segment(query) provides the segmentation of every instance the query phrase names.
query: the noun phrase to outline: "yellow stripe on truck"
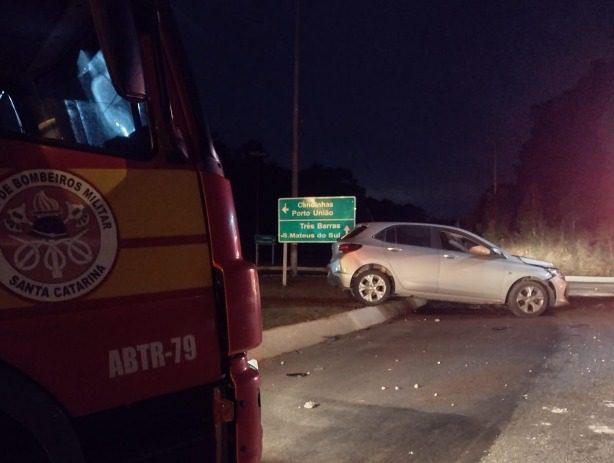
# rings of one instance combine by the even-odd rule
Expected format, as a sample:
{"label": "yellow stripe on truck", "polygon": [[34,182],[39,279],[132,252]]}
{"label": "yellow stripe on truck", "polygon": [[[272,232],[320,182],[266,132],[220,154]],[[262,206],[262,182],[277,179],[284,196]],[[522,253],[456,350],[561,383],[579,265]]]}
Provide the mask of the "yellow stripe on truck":
{"label": "yellow stripe on truck", "polygon": [[96,186],[110,205],[119,228],[120,239],[201,235],[206,233],[201,202],[201,194],[197,176],[194,171],[151,169],[144,170],[104,169],[75,169],[71,171]]}
{"label": "yellow stripe on truck", "polygon": [[[108,278],[99,288],[87,296],[83,300],[94,300],[117,297],[149,294],[212,287],[212,282],[209,249],[206,244],[193,244],[187,245],[135,248],[129,248],[120,250],[115,266]],[[0,286],[0,309],[27,307],[33,304],[13,295]]]}
{"label": "yellow stripe on truck", "polygon": [[94,299],[180,290],[212,286],[211,270],[208,245],[204,244],[191,245],[121,249],[115,267],[108,279],[90,298]]}
{"label": "yellow stripe on truck", "polygon": [[0,286],[0,310],[4,309],[13,308],[17,308],[28,307],[32,305],[32,302],[27,302],[15,296],[11,293],[7,291],[4,287]]}
{"label": "yellow stripe on truck", "polygon": [[[117,232],[117,255],[114,263],[99,265],[90,274],[84,273],[84,296],[80,298],[77,284],[66,284],[58,289],[56,285],[52,290],[71,293],[59,295],[50,294],[48,301],[76,299],[89,300],[187,290],[212,286],[210,254],[201,200],[201,190],[196,172],[187,170],[139,169],[100,169],[84,168],[64,170],[81,178],[95,189],[87,198],[92,207],[96,207],[92,194],[101,196],[112,211]],[[19,272],[15,271],[16,276],[10,278],[0,286],[0,309],[26,307],[33,304],[14,294],[26,295],[26,299],[45,300],[46,296],[29,298],[33,290],[18,287],[26,280]],[[97,277],[101,284],[87,292],[87,287],[94,285]],[[55,282],[51,279],[41,284],[51,288]],[[0,175],[13,174],[8,171],[2,170]]]}

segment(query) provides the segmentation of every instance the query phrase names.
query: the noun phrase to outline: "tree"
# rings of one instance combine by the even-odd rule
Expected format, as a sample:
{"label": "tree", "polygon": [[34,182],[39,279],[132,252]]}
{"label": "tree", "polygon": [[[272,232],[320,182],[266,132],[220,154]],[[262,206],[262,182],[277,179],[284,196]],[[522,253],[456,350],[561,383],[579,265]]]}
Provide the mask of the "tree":
{"label": "tree", "polygon": [[[248,259],[254,256],[254,234],[277,235],[278,198],[290,197],[290,170],[275,163],[267,156],[265,147],[258,140],[250,140],[235,149],[230,148],[214,135],[214,143],[222,161],[225,173],[232,183],[243,250]],[[409,203],[401,205],[387,199],[377,200],[366,195],[366,189],[359,184],[350,170],[342,167],[326,167],[319,164],[314,164],[300,172],[299,196],[355,196],[357,207],[357,221],[423,221],[427,218],[424,210]],[[306,253],[307,263],[317,265],[324,265],[330,256],[330,245],[316,245],[312,244]]]}
{"label": "tree", "polygon": [[470,222],[477,231],[497,241],[501,241],[509,237],[514,230],[514,221],[516,213],[516,209],[519,202],[518,196],[518,189],[515,184],[509,183],[503,183],[498,185],[496,195],[492,186],[483,193],[479,201],[475,212]]}
{"label": "tree", "polygon": [[607,162],[613,153],[612,137],[609,133],[612,127],[614,102],[614,62],[595,61],[588,74],[577,82],[573,88],[545,103],[535,106],[532,110],[533,126],[530,137],[522,147],[517,168],[517,185],[527,196],[529,187],[536,190],[528,195],[533,199],[523,202],[518,217],[527,212],[535,215],[538,211],[524,209],[529,205],[537,205],[534,199],[539,197],[549,207],[544,207],[542,213],[548,224],[559,227],[567,223],[574,227],[595,227],[604,214],[598,204],[604,204],[604,198],[610,198],[613,191],[611,185],[612,166]]}
{"label": "tree", "polygon": [[316,163],[305,169],[300,171],[299,194],[302,196],[355,196],[359,198],[365,198],[365,188],[359,185],[353,174],[349,169],[340,167],[325,167]]}

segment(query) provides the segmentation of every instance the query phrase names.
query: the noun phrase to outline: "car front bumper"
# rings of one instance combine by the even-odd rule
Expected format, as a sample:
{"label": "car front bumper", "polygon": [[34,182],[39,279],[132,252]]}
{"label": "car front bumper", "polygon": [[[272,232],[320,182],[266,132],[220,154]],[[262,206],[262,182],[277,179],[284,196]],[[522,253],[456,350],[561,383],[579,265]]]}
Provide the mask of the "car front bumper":
{"label": "car front bumper", "polygon": [[566,305],[569,303],[567,298],[568,290],[568,284],[563,275],[556,275],[549,280],[550,285],[553,292],[553,301],[552,306],[555,307]]}

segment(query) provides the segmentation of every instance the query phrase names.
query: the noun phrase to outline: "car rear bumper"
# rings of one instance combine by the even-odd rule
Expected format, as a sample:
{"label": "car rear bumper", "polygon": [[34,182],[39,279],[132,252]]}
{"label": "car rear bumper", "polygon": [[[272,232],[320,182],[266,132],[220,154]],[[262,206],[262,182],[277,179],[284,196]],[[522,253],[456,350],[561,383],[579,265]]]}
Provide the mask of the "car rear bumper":
{"label": "car rear bumper", "polygon": [[327,278],[327,283],[332,286],[336,287],[340,287],[341,285],[340,280],[336,274],[332,273],[330,269],[328,269]]}
{"label": "car rear bumper", "polygon": [[327,281],[330,285],[344,289],[350,289],[351,285],[351,275],[348,274],[342,271],[341,265],[339,261],[332,261],[327,267]]}

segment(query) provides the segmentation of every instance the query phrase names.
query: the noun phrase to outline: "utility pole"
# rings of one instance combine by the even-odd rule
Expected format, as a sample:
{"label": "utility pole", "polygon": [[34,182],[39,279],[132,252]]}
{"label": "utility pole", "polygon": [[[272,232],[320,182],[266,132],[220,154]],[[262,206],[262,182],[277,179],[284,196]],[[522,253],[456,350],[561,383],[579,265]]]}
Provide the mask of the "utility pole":
{"label": "utility pole", "polygon": [[[295,0],[295,19],[294,42],[293,88],[292,135],[291,172],[291,197],[298,197],[299,148],[300,128],[299,93],[299,45],[300,5],[300,0]],[[296,242],[291,244],[290,260],[292,275],[297,277],[298,271],[298,251]]]}
{"label": "utility pole", "polygon": [[495,230],[497,230],[498,210],[498,198],[497,194],[498,180],[497,163],[498,159],[497,144],[496,139],[493,143],[493,223],[495,227]]}
{"label": "utility pole", "polygon": [[495,197],[497,193],[498,174],[497,171],[497,159],[498,155],[497,150],[497,145],[496,141],[492,144],[494,145],[493,162],[493,190]]}

